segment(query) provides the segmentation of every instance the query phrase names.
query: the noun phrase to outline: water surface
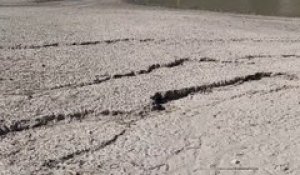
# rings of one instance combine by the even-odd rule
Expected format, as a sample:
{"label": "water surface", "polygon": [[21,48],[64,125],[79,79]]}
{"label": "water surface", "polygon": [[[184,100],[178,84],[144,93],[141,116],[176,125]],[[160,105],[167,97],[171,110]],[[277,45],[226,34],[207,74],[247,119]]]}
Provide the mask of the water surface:
{"label": "water surface", "polygon": [[279,16],[300,17],[300,0],[130,0],[138,4],[151,5],[157,5],[170,7],[190,9],[198,9],[207,10],[220,11],[240,13],[248,13],[253,14],[264,15]]}

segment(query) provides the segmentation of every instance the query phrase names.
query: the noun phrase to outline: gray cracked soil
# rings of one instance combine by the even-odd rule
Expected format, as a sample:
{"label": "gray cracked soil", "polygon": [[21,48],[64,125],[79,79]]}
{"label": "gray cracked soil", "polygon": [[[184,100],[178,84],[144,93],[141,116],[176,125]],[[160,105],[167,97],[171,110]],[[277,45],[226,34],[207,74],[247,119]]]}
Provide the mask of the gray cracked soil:
{"label": "gray cracked soil", "polygon": [[37,3],[25,0],[0,0],[0,174],[203,174],[276,175],[287,174],[296,175],[300,173],[300,95],[300,20],[296,18],[286,18],[223,14],[200,11],[187,11],[129,5],[117,0],[58,1]]}

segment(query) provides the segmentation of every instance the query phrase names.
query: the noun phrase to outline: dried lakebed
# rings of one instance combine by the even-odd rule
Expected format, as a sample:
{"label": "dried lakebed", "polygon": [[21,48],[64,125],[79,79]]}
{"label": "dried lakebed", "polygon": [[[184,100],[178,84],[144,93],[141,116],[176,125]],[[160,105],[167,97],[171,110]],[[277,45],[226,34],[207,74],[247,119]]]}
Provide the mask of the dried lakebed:
{"label": "dried lakebed", "polygon": [[278,174],[299,175],[300,117],[300,71],[300,20],[296,18],[259,17],[196,11],[170,10],[165,9],[130,5],[118,0],[55,1],[33,5],[24,0],[0,0],[0,4],[10,3],[10,6],[1,6],[0,17],[0,174],[176,174],[257,174],[261,175]]}

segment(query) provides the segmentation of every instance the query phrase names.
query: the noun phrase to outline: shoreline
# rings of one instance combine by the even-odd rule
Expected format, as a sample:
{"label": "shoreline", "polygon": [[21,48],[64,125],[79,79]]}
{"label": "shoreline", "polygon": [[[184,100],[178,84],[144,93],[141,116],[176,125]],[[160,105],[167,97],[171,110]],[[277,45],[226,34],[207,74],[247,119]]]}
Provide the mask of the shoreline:
{"label": "shoreline", "polygon": [[[157,5],[153,5],[153,6],[149,5],[137,4],[133,2],[129,2],[132,0],[116,0],[110,1],[106,0],[102,0],[102,1],[95,5],[100,5],[104,6],[102,8],[107,8],[116,7],[121,9],[125,7],[128,8],[144,10],[146,9],[151,10],[164,10],[171,11],[188,12],[213,13],[218,14],[222,14],[230,16],[249,17],[258,17],[259,19],[264,18],[270,19],[285,20],[291,19],[292,20],[300,20],[300,17],[287,16],[283,16],[263,15],[251,14],[235,12],[226,12],[209,10],[191,9],[183,9],[179,8],[165,7]],[[4,5],[0,3],[0,7],[5,8],[9,8],[13,7],[17,8],[24,7],[57,7],[59,6],[56,6],[61,4],[60,0],[55,0],[52,2],[28,2],[30,3],[26,2],[26,0],[24,4],[12,3],[14,4],[8,4],[4,3]],[[71,4],[68,6],[77,6],[81,4]],[[86,2],[86,4],[88,8],[90,2]],[[102,7],[97,6],[99,7],[94,7],[96,8],[100,8]],[[72,0],[68,1],[72,2]]]}

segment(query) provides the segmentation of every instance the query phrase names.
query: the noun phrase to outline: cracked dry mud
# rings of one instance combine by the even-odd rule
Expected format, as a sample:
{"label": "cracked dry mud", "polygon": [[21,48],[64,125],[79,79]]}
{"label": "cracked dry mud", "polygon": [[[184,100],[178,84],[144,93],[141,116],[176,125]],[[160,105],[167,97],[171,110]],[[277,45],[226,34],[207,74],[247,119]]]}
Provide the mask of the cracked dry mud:
{"label": "cracked dry mud", "polygon": [[0,175],[20,174],[147,174],[254,175],[299,175],[300,166],[300,20],[296,18],[288,18],[253,16],[214,13],[201,11],[175,10],[130,5],[119,0],[97,0],[36,2],[27,0],[0,0]]}

